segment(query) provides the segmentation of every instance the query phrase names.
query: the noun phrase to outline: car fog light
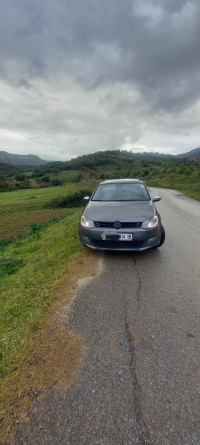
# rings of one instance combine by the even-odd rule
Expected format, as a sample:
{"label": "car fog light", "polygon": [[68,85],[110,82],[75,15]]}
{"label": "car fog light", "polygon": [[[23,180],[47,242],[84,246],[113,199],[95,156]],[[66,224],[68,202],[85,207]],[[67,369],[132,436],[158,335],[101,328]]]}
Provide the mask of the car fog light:
{"label": "car fog light", "polygon": [[90,241],[88,237],[84,236],[82,238],[85,242],[89,243]]}
{"label": "car fog light", "polygon": [[156,239],[156,237],[155,237],[148,239],[148,243],[147,241],[148,244],[153,243]]}

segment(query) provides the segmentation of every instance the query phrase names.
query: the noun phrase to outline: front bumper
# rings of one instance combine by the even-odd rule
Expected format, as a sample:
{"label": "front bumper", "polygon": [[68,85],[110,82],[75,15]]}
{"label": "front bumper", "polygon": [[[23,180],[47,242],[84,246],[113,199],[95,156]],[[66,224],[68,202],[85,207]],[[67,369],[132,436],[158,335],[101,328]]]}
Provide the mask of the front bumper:
{"label": "front bumper", "polygon": [[[134,230],[126,229],[114,230],[116,229],[108,229],[96,228],[88,229],[80,226],[79,234],[81,242],[86,246],[96,250],[108,250],[131,251],[140,251],[147,250],[158,245],[160,241],[160,228],[159,224],[156,228],[150,229],[145,229],[139,228]],[[121,233],[132,234],[133,240],[131,241],[119,241],[119,234]]]}

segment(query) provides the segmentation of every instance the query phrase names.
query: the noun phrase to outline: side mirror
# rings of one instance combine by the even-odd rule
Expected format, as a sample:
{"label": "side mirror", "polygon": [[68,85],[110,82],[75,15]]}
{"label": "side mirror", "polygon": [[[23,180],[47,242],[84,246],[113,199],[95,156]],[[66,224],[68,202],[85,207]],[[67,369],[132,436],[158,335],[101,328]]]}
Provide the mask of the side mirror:
{"label": "side mirror", "polygon": [[155,202],[157,202],[161,200],[161,196],[154,196],[152,201]]}
{"label": "side mirror", "polygon": [[89,201],[90,197],[91,196],[86,196],[82,199],[84,199],[84,201]]}

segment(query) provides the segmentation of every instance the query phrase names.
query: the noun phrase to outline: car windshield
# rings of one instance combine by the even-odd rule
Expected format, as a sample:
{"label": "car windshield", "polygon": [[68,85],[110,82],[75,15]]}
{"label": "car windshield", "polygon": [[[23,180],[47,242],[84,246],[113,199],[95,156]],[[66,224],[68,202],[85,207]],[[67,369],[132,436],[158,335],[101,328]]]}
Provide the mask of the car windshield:
{"label": "car windshield", "polygon": [[92,197],[92,201],[146,201],[150,200],[149,194],[144,184],[142,183],[130,183],[132,182],[124,184],[120,183],[114,183],[100,184],[94,193]]}

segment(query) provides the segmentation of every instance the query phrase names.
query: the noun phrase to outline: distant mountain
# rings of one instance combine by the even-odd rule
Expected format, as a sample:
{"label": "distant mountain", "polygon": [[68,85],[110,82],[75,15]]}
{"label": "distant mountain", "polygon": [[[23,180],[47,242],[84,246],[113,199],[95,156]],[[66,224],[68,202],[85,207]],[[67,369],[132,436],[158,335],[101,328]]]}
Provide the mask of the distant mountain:
{"label": "distant mountain", "polygon": [[112,162],[112,160],[107,158],[110,156],[114,156],[116,158],[122,155],[130,159],[137,158],[143,159],[162,160],[172,160],[181,159],[196,160],[200,160],[200,147],[192,150],[178,155],[163,154],[156,152],[131,152],[116,150],[109,150],[105,151],[95,152],[91,154],[80,156],[69,161],[50,162],[43,160],[38,156],[34,155],[25,155],[11,154],[5,151],[0,151],[0,163],[12,166],[21,167],[40,167],[45,166],[49,163],[49,169],[51,169],[53,165],[57,166],[57,171],[59,171],[67,169],[78,168],[84,165],[88,167],[102,164],[102,162],[104,163],[106,157],[106,162]]}
{"label": "distant mountain", "polygon": [[180,155],[163,154],[156,152],[152,152],[134,153],[135,156],[139,157],[143,157],[150,158],[168,160],[166,159],[172,160],[176,160],[177,158],[181,159],[196,160],[200,160],[200,147],[197,148],[192,150],[185,153],[179,154]]}
{"label": "distant mountain", "polygon": [[11,154],[5,151],[0,151],[0,162],[6,164],[8,164],[16,166],[33,166],[35,167],[45,165],[49,162],[44,160],[43,160],[39,157],[35,155],[25,155]]}
{"label": "distant mountain", "polygon": [[197,148],[192,150],[188,152],[178,155],[177,156],[177,157],[183,159],[181,158],[192,160],[199,160],[200,158],[200,147]]}

